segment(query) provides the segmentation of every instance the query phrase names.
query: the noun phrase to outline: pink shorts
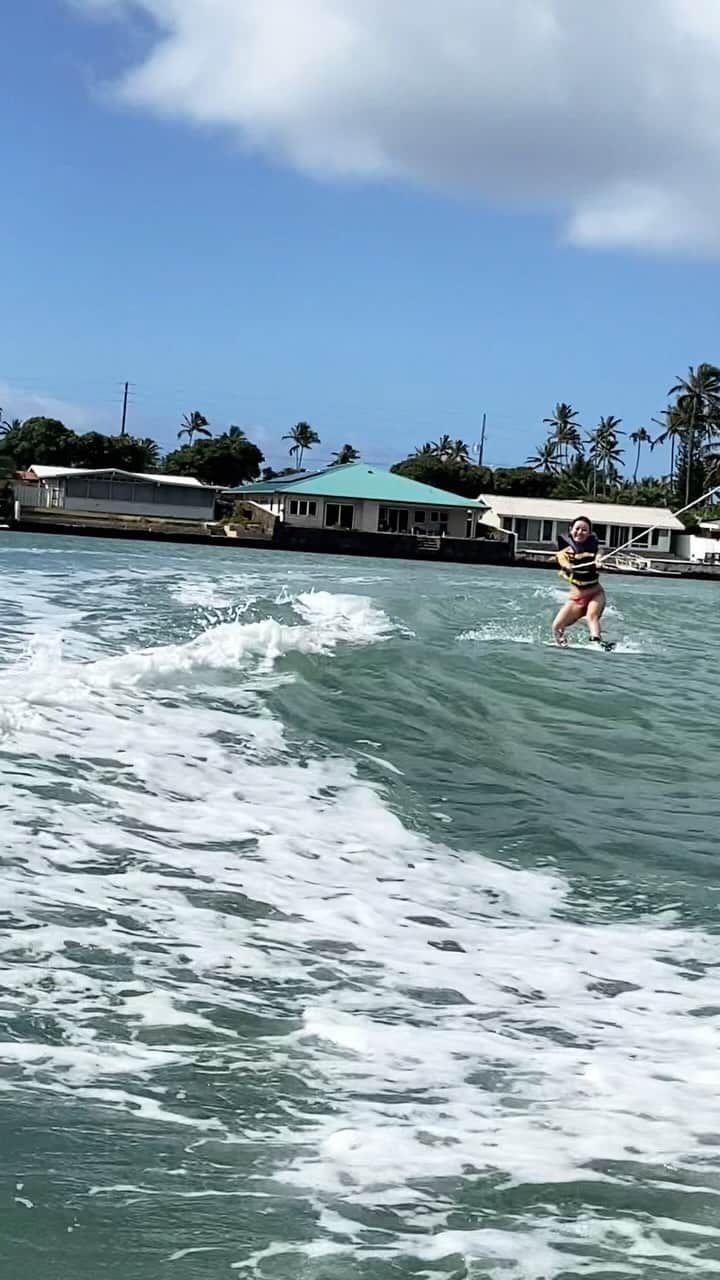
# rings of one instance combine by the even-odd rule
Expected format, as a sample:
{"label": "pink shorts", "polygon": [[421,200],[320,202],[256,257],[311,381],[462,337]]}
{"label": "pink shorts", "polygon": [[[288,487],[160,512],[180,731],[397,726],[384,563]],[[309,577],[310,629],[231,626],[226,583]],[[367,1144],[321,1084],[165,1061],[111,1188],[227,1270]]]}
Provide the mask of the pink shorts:
{"label": "pink shorts", "polygon": [[581,616],[585,615],[588,607],[591,602],[602,594],[603,590],[602,586],[598,585],[590,589],[570,597],[570,603],[581,610]]}

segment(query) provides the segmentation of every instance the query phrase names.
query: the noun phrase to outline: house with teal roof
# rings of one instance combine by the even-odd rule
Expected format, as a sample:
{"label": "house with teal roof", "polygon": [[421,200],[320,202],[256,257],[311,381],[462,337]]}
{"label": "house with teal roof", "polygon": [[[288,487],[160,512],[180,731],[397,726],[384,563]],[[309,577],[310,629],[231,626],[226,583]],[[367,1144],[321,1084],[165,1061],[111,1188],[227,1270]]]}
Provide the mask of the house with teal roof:
{"label": "house with teal roof", "polygon": [[491,531],[482,526],[482,517],[489,505],[483,500],[469,499],[362,462],[334,466],[316,473],[300,473],[272,480],[248,484],[225,492],[225,496],[248,501],[273,515],[282,523],[306,528],[427,537],[474,538],[481,534],[491,537]]}

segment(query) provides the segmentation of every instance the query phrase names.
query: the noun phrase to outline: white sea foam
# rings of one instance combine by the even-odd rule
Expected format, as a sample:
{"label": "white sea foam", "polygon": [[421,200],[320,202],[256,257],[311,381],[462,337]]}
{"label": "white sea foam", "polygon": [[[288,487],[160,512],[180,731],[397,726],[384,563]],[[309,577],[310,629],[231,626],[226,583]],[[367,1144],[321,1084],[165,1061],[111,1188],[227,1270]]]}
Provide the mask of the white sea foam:
{"label": "white sea foam", "polygon": [[[513,621],[503,622],[494,620],[459,633],[456,638],[458,643],[482,646],[512,645],[557,647],[549,637],[549,627],[540,628],[531,624],[521,624]],[[612,636],[613,650],[618,654],[650,654],[658,651],[657,646],[652,640],[644,636],[640,638],[622,636],[616,639],[612,631],[605,631],[608,637]],[[589,643],[586,629],[581,625],[568,631],[568,648],[574,652],[604,654],[604,649]]]}
{"label": "white sea foam", "polygon": [[459,634],[457,638],[459,642],[467,642],[494,643],[498,642],[529,645],[538,644],[539,636],[528,628],[523,629],[494,622],[489,622],[477,628],[472,628]]}
{"label": "white sea foam", "polygon": [[[413,1251],[421,1268],[411,1273],[432,1280],[436,1277],[469,1277],[485,1280],[563,1280],[608,1276],[635,1280],[660,1274],[694,1276],[698,1280],[720,1274],[720,1261],[706,1255],[699,1259],[692,1248],[672,1242],[672,1236],[683,1231],[683,1224],[662,1221],[655,1229],[630,1219],[609,1221],[585,1210],[572,1223],[561,1219],[546,1227],[512,1224],[503,1228],[490,1226],[473,1230],[431,1230],[413,1241]],[[330,1234],[303,1245],[296,1253],[311,1263],[332,1258],[340,1276],[343,1267],[350,1264],[361,1244],[361,1232],[353,1249],[331,1237],[333,1232],[347,1234],[347,1225],[334,1214],[323,1214],[318,1225]],[[293,1253],[285,1245],[277,1243],[250,1253],[231,1268],[240,1275],[272,1276],[272,1262]],[[373,1265],[391,1264],[395,1269],[407,1255],[405,1243],[376,1244],[362,1239],[362,1254]],[[711,1226],[700,1231],[706,1242],[720,1239],[720,1233]]]}
{"label": "white sea foam", "polygon": [[230,608],[234,602],[226,589],[216,582],[206,579],[195,579],[191,578],[180,583],[172,588],[171,593],[172,597],[180,604],[187,607],[198,607],[220,609]]}
{"label": "white sea foam", "polygon": [[46,641],[34,641],[27,655],[25,689],[18,699],[18,671],[8,669],[0,675],[0,718],[4,709],[13,711],[13,704],[21,701],[28,706],[80,703],[90,694],[151,683],[202,670],[230,671],[243,668],[254,661],[269,671],[279,658],[291,652],[310,654],[328,653],[340,643],[371,644],[386,637],[392,629],[387,616],[362,597],[333,595],[324,591],[299,594],[292,603],[306,624],[302,626],[281,623],[270,617],[254,623],[226,623],[208,628],[192,641],[128,652],[89,663],[66,663],[62,661],[62,636],[56,635]]}

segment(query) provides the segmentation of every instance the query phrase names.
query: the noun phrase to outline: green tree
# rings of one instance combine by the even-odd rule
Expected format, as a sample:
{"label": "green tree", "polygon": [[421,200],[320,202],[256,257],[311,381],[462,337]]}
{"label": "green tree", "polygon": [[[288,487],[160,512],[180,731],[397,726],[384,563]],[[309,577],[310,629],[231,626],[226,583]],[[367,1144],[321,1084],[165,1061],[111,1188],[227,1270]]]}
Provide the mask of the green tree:
{"label": "green tree", "polygon": [[577,421],[578,411],[574,410],[570,404],[563,402],[558,402],[555,407],[554,412],[550,417],[543,419],[544,424],[550,427],[549,439],[556,441],[560,460],[564,466],[569,465],[571,451],[578,457],[583,451],[581,433],[581,424]]}
{"label": "green tree", "polygon": [[308,422],[301,421],[296,424],[289,433],[283,436],[283,440],[289,440],[293,442],[289,451],[291,457],[295,457],[298,469],[302,469],[302,463],[305,451],[311,450],[313,446],[320,443],[320,437]]}
{"label": "green tree", "polygon": [[212,433],[209,427],[209,423],[205,416],[197,410],[183,416],[181,426],[178,432],[178,440],[187,435],[189,444],[193,444],[195,436],[200,435],[206,437],[210,437]]}
{"label": "green tree", "polygon": [[162,456],[160,448],[156,441],[149,437],[138,438],[136,437],[130,437],[136,444],[141,451],[141,459],[142,463],[141,470],[147,472],[159,472],[161,464],[161,458]]}
{"label": "green tree", "polygon": [[224,488],[232,488],[258,477],[264,457],[259,448],[249,440],[241,429],[235,426],[221,435],[180,447],[166,457],[163,470],[168,474],[193,476],[202,482]]}
{"label": "green tree", "polygon": [[652,438],[646,427],[641,427],[629,434],[629,439],[632,444],[636,445],[636,456],[633,477],[633,484],[637,483],[637,476],[639,467],[641,450],[643,444],[648,444],[652,445]]}
{"label": "green tree", "polygon": [[[709,489],[713,486],[720,487],[720,454],[709,451],[704,460],[704,470],[703,485],[704,489]],[[714,504],[717,505],[717,499]]]}
{"label": "green tree", "polygon": [[445,462],[453,461],[454,452],[454,443],[449,434],[445,433],[437,441],[432,443],[430,447],[434,456]]}
{"label": "green tree", "polygon": [[121,435],[107,436],[98,432],[89,432],[76,437],[73,465],[88,469],[114,468],[137,473],[153,472],[159,468],[160,452],[157,443],[149,438],[140,439],[130,435]]}
{"label": "green tree", "polygon": [[460,463],[464,464],[470,462],[470,447],[466,442],[458,438],[451,442],[448,458],[448,460],[454,463]]}
{"label": "green tree", "polygon": [[597,491],[597,477],[602,477],[603,493],[607,494],[609,486],[616,483],[618,466],[622,460],[623,452],[619,446],[620,426],[621,420],[611,415],[602,418],[593,432],[589,433],[587,440],[590,447],[589,458],[595,470],[595,481],[594,497]]}
{"label": "green tree", "polygon": [[453,440],[446,432],[435,442],[427,442],[416,448],[414,456],[431,456],[446,463],[470,464],[470,446],[460,438]]}
{"label": "green tree", "polygon": [[690,502],[697,484],[702,482],[701,458],[720,431],[720,368],[708,363],[701,363],[696,368],[690,367],[686,378],[679,378],[668,394],[676,397],[675,411],[678,418],[684,425],[680,438],[680,457],[679,470],[683,473],[678,478],[684,490],[684,501],[686,505]]}
{"label": "green tree", "polygon": [[597,492],[599,474],[591,459],[584,457],[576,457],[568,467],[564,468],[553,486],[551,497],[569,500],[576,499],[582,499],[596,496]]}
{"label": "green tree", "polygon": [[555,481],[555,476],[539,472],[528,467],[515,467],[513,468],[497,468],[493,473],[493,488],[486,491],[502,494],[531,497],[550,497]]}
{"label": "green tree", "polygon": [[11,424],[2,437],[0,448],[3,455],[11,459],[17,469],[26,469],[34,464],[43,465],[72,466],[75,462],[75,454],[78,436],[59,420],[42,416],[28,418],[23,424]]}
{"label": "green tree", "polygon": [[479,467],[472,464],[460,464],[448,462],[433,454],[417,453],[392,466],[391,471],[410,479],[472,499],[476,499],[480,493],[492,490],[493,474],[489,468]]}
{"label": "green tree", "polygon": [[334,460],[336,465],[345,465],[353,463],[360,459],[360,454],[358,450],[348,443],[342,446],[341,450],[332,454]]}
{"label": "green tree", "polygon": [[617,492],[613,496],[615,501],[624,504],[643,506],[669,506],[672,501],[672,487],[666,480],[651,476],[645,476],[639,481],[627,482],[618,488]]}
{"label": "green tree", "polygon": [[557,475],[560,470],[559,446],[557,441],[554,437],[550,437],[537,448],[535,454],[528,457],[527,463],[533,470],[542,472],[552,475]]}
{"label": "green tree", "polygon": [[676,476],[676,460],[677,448],[686,431],[686,425],[683,415],[678,411],[677,406],[670,406],[663,411],[660,419],[652,419],[656,424],[664,428],[660,435],[651,441],[650,447],[652,452],[657,447],[670,442],[670,478],[671,484],[675,482]]}
{"label": "green tree", "polygon": [[705,461],[708,451],[702,447],[695,433],[686,430],[678,444],[676,458],[676,472],[674,494],[674,505],[683,507],[702,494],[705,475]]}

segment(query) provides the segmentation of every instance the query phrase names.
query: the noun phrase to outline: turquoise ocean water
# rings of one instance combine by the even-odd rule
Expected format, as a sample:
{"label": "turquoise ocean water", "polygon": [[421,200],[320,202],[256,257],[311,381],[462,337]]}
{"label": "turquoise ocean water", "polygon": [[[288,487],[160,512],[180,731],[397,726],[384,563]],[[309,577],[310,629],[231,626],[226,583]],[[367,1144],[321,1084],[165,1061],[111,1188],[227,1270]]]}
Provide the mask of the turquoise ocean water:
{"label": "turquoise ocean water", "polygon": [[216,1280],[549,1280],[704,1277],[720,1274],[720,1065],[718,589],[714,584],[613,579],[606,628],[618,651],[596,654],[578,636],[565,654],[544,643],[563,589],[554,574],[7,535],[0,544],[3,604],[0,620],[0,1280]]}

